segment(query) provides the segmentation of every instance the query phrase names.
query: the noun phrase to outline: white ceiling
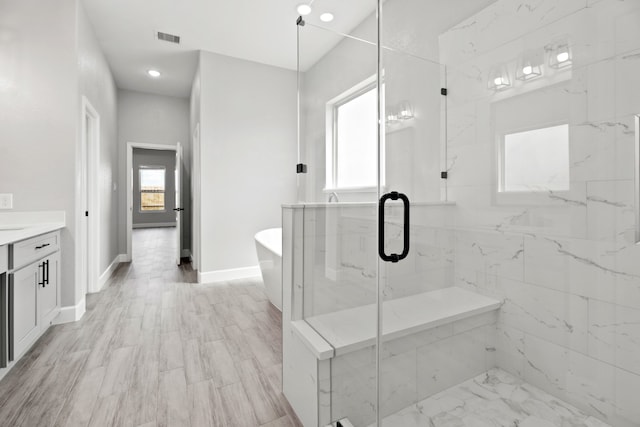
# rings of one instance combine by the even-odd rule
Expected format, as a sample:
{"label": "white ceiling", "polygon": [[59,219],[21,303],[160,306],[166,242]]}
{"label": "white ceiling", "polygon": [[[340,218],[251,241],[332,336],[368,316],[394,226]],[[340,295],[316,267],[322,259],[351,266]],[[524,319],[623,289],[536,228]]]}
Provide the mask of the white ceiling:
{"label": "white ceiling", "polygon": [[[180,97],[188,97],[197,63],[197,50],[203,50],[289,69],[296,70],[296,5],[312,1],[313,13],[304,19],[311,23],[316,23],[340,32],[348,33],[375,10],[375,0],[185,0],[83,0],[87,13],[114,75],[117,84],[120,88]],[[318,32],[313,32],[315,39],[305,39],[305,54],[301,68],[306,69],[326,53],[336,42],[335,37],[323,36]],[[160,41],[155,38],[156,30],[181,36],[180,45]],[[321,23],[317,17],[327,10],[335,15],[334,21],[328,24]],[[145,72],[153,68],[163,72],[159,79],[151,79]]]}

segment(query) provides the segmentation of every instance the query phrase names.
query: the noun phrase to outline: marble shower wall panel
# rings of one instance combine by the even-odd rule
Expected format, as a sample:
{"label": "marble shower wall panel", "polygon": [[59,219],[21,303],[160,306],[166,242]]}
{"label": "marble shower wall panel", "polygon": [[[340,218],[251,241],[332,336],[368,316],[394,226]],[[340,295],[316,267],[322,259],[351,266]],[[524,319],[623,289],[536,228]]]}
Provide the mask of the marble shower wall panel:
{"label": "marble shower wall panel", "polygon": [[544,236],[525,236],[525,282],[550,288],[572,294],[633,308],[640,308],[640,262],[640,247],[633,244],[618,244],[614,242],[602,242],[578,239],[560,239]]}
{"label": "marble shower wall panel", "polygon": [[472,230],[456,230],[455,235],[455,259],[456,267],[463,266],[465,270],[472,270],[483,276],[498,276],[522,281],[524,276],[524,239],[522,235],[490,232],[480,232]]}
{"label": "marble shower wall panel", "polygon": [[640,310],[632,308],[623,307],[613,304],[591,299],[589,303],[588,342],[588,354],[594,358],[634,373],[640,376]]}
{"label": "marble shower wall panel", "polygon": [[633,242],[635,230],[634,203],[634,183],[630,180],[620,180],[618,181],[592,181],[587,183],[587,239],[601,241]]}
{"label": "marble shower wall panel", "polygon": [[[577,406],[612,425],[627,427],[640,425],[636,390],[640,389],[640,248],[634,243],[634,115],[640,113],[640,2],[627,0],[537,1],[524,3],[500,0],[439,36],[441,60],[447,68],[448,96],[447,122],[448,164],[448,194],[456,203],[454,264],[455,285],[505,300],[497,322],[495,359],[498,366]],[[569,160],[570,190],[517,194],[498,193],[499,143],[502,134],[552,125],[555,120],[569,124]],[[527,49],[539,49],[562,39],[570,41],[573,66],[557,71],[544,64],[542,77],[524,83],[513,78],[517,60]],[[501,64],[508,66],[512,87],[496,93],[486,88],[490,69]]]}
{"label": "marble shower wall panel", "polygon": [[526,336],[525,341],[526,366],[524,380],[554,395],[559,396],[596,417],[616,427],[630,427],[637,426],[640,419],[640,411],[637,404],[637,391],[640,386],[640,376],[566,348],[532,336]]}
{"label": "marble shower wall panel", "polygon": [[632,115],[628,115],[609,120],[581,123],[570,127],[570,138],[569,142],[570,154],[570,172],[571,180],[575,182],[584,182],[594,180],[632,180],[634,176],[633,156],[634,152],[634,120]]}
{"label": "marble shower wall panel", "polygon": [[[497,42],[512,40],[534,31],[582,9],[586,6],[585,0],[535,0],[526,2],[498,1],[450,29],[444,36],[447,40],[443,50],[442,35],[441,40],[440,61],[446,64],[457,64],[466,62],[481,54],[495,49]],[[500,38],[496,40],[496,28],[500,34]]]}

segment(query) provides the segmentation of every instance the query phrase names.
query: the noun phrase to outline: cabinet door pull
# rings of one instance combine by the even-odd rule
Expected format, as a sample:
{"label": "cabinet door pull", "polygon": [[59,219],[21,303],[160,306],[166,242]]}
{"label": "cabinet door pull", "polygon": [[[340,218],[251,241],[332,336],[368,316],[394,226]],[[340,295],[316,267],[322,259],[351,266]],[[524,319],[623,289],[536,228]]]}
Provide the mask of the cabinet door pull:
{"label": "cabinet door pull", "polygon": [[[42,262],[44,263],[38,265],[38,274],[39,278],[38,281],[38,285],[45,287],[45,262]],[[40,268],[42,268],[42,273],[40,273]]]}
{"label": "cabinet door pull", "polygon": [[45,247],[50,246],[50,243],[45,243],[45,244],[37,246],[34,248],[37,250],[41,249]]}
{"label": "cabinet door pull", "polygon": [[49,260],[45,260],[43,264],[44,264],[44,268],[43,269],[45,273],[44,276],[44,283],[43,288],[44,286],[49,284]]}

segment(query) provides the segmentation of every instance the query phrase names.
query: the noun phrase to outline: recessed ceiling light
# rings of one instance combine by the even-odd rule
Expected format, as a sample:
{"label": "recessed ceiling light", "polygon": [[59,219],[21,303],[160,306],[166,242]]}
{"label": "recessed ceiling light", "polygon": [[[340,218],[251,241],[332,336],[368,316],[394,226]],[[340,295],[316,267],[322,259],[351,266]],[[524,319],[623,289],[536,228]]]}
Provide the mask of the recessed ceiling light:
{"label": "recessed ceiling light", "polygon": [[334,15],[331,13],[324,13],[320,15],[320,20],[324,22],[330,22],[334,19]]}
{"label": "recessed ceiling light", "polygon": [[310,14],[312,9],[311,10],[311,6],[307,4],[299,4],[297,7],[297,11],[299,15],[304,16]]}
{"label": "recessed ceiling light", "polygon": [[155,78],[159,77],[162,74],[158,71],[153,69],[151,69],[147,71],[148,75]]}

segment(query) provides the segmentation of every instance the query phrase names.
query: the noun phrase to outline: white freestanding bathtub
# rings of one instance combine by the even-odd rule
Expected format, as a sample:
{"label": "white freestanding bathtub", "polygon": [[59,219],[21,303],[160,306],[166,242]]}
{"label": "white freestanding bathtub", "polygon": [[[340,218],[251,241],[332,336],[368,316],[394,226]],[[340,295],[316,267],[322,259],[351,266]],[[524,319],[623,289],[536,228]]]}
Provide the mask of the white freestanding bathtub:
{"label": "white freestanding bathtub", "polygon": [[265,287],[266,293],[270,301],[278,310],[282,311],[282,228],[273,228],[260,231],[254,236],[259,264]]}

